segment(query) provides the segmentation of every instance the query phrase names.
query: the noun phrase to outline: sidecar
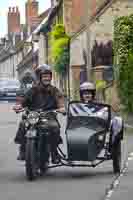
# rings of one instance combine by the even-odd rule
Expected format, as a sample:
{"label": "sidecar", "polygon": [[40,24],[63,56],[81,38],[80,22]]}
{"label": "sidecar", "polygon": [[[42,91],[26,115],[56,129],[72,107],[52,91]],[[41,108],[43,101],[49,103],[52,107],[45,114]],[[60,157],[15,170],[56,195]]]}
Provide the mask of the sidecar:
{"label": "sidecar", "polygon": [[111,108],[108,104],[95,103],[91,103],[85,104],[81,102],[75,101],[71,101],[68,106],[67,121],[66,133],[67,149],[67,158],[62,159],[62,164],[67,166],[76,167],[76,166],[81,167],[85,166],[88,167],[95,167],[99,164],[107,160],[113,160],[113,167],[114,173],[120,172],[121,166],[121,142],[120,140],[112,144],[112,133],[110,128],[111,120]]}

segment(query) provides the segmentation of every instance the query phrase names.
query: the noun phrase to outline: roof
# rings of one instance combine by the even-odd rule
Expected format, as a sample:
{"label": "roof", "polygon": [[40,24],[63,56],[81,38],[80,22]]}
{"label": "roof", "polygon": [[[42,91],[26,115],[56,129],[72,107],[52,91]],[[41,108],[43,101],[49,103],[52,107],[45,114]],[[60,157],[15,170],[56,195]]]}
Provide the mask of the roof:
{"label": "roof", "polygon": [[63,1],[61,0],[53,7],[48,9],[49,10],[43,11],[45,12],[41,14],[43,15],[46,11],[47,15],[36,28],[32,33],[28,39],[25,41],[30,42],[32,41],[32,35],[35,34],[40,34],[40,32],[45,32],[43,31],[45,26],[46,28],[50,22],[50,21],[55,15],[57,11],[60,7],[60,5],[61,5]]}
{"label": "roof", "polygon": [[39,19],[40,18],[44,19],[48,14],[50,10],[50,8],[49,8],[43,12],[39,15]]}
{"label": "roof", "polygon": [[48,15],[37,27],[32,33],[26,41],[29,42],[33,41],[32,40],[32,35],[34,34],[38,34],[38,33],[43,25],[47,22],[48,18]]}
{"label": "roof", "polygon": [[64,0],[60,0],[56,5],[49,10],[49,12],[47,22],[41,24],[43,25],[41,26],[39,32],[38,30],[38,34],[41,32],[48,32],[49,31],[49,27],[48,26],[51,22],[51,21],[58,11],[58,10],[60,7],[63,1]]}
{"label": "roof", "polygon": [[[48,21],[50,12],[48,14],[36,28],[31,34],[27,40],[25,41],[30,42],[32,41],[32,36],[33,34],[37,34],[41,31],[40,30],[47,22]],[[50,9],[49,8],[49,10],[50,10]]]}

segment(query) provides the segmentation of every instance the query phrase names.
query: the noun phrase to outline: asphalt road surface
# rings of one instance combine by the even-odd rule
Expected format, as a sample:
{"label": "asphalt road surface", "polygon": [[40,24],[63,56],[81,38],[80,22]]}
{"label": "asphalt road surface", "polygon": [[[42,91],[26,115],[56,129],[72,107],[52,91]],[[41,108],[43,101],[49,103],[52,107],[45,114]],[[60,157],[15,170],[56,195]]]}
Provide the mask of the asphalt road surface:
{"label": "asphalt road surface", "polygon": [[[17,145],[15,145],[13,141],[19,120],[19,116],[15,114],[12,110],[12,104],[0,103],[0,198],[3,200],[21,200],[25,199],[40,200],[46,199],[47,200],[73,200],[71,199],[80,200],[100,200],[105,199],[105,192],[107,188],[112,182],[115,178],[112,172],[112,161],[105,162],[97,167],[93,169],[94,168],[70,168],[66,167],[51,169],[47,172],[46,176],[38,179],[34,182],[28,182],[25,176],[24,163],[16,160],[17,154]],[[132,187],[132,179],[133,175],[132,171],[133,161],[130,160],[130,167],[127,173],[121,179],[119,186],[110,198],[114,200],[122,199],[124,190],[126,190],[126,195],[129,191],[131,195],[133,194]],[[133,136],[130,135],[125,137],[123,144],[123,163],[125,159],[126,161],[127,154],[133,150],[132,145],[133,140]],[[61,120],[62,128],[64,131],[65,123],[64,116]],[[62,132],[63,138],[65,138],[63,131]],[[123,199],[133,199],[127,197]]]}

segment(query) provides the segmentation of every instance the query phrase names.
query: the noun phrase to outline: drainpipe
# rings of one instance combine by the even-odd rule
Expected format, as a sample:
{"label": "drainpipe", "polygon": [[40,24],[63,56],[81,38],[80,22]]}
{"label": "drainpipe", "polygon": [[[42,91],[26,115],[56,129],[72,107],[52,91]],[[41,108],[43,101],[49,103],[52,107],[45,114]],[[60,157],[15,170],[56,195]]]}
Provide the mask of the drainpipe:
{"label": "drainpipe", "polygon": [[71,40],[69,39],[68,45],[69,55],[68,68],[67,72],[68,70],[68,96],[69,102],[71,97],[70,84],[70,46]]}
{"label": "drainpipe", "polygon": [[[92,76],[91,73],[92,75],[91,59],[91,32],[90,28],[91,24],[91,15],[94,14],[96,7],[96,0],[93,0],[93,8],[92,7],[92,1],[85,0],[85,12],[84,19],[86,27],[86,44],[87,60],[87,64],[86,68],[87,72],[87,80],[90,81],[92,80]],[[92,12],[91,9],[92,9],[94,10]]]}

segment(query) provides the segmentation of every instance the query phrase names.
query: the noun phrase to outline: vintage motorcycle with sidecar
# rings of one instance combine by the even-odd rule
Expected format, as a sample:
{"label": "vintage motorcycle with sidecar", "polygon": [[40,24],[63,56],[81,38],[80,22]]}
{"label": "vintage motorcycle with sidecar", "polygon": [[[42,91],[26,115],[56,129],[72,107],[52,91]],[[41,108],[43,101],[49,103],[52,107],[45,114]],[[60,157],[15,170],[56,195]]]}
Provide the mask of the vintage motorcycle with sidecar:
{"label": "vintage motorcycle with sidecar", "polygon": [[65,166],[72,167],[95,167],[101,163],[108,160],[113,160],[113,173],[120,173],[121,167],[121,140],[123,137],[123,131],[119,132],[116,136],[114,136],[111,128],[111,108],[108,104],[95,103],[91,103],[85,104],[81,102],[77,101],[71,101],[68,105],[66,116],[67,123],[65,132],[67,145],[67,154],[66,156],[58,145],[58,155],[60,158],[60,163],[55,165],[49,162],[48,164],[45,158],[46,155],[50,156],[49,143],[48,136],[49,138],[49,130],[47,129],[47,125],[49,118],[49,114],[57,114],[57,112],[55,111],[44,112],[40,111],[28,111],[25,116],[26,132],[26,159],[25,161],[26,173],[28,180],[32,180],[36,178],[39,170],[43,172],[44,175],[49,168]]}

